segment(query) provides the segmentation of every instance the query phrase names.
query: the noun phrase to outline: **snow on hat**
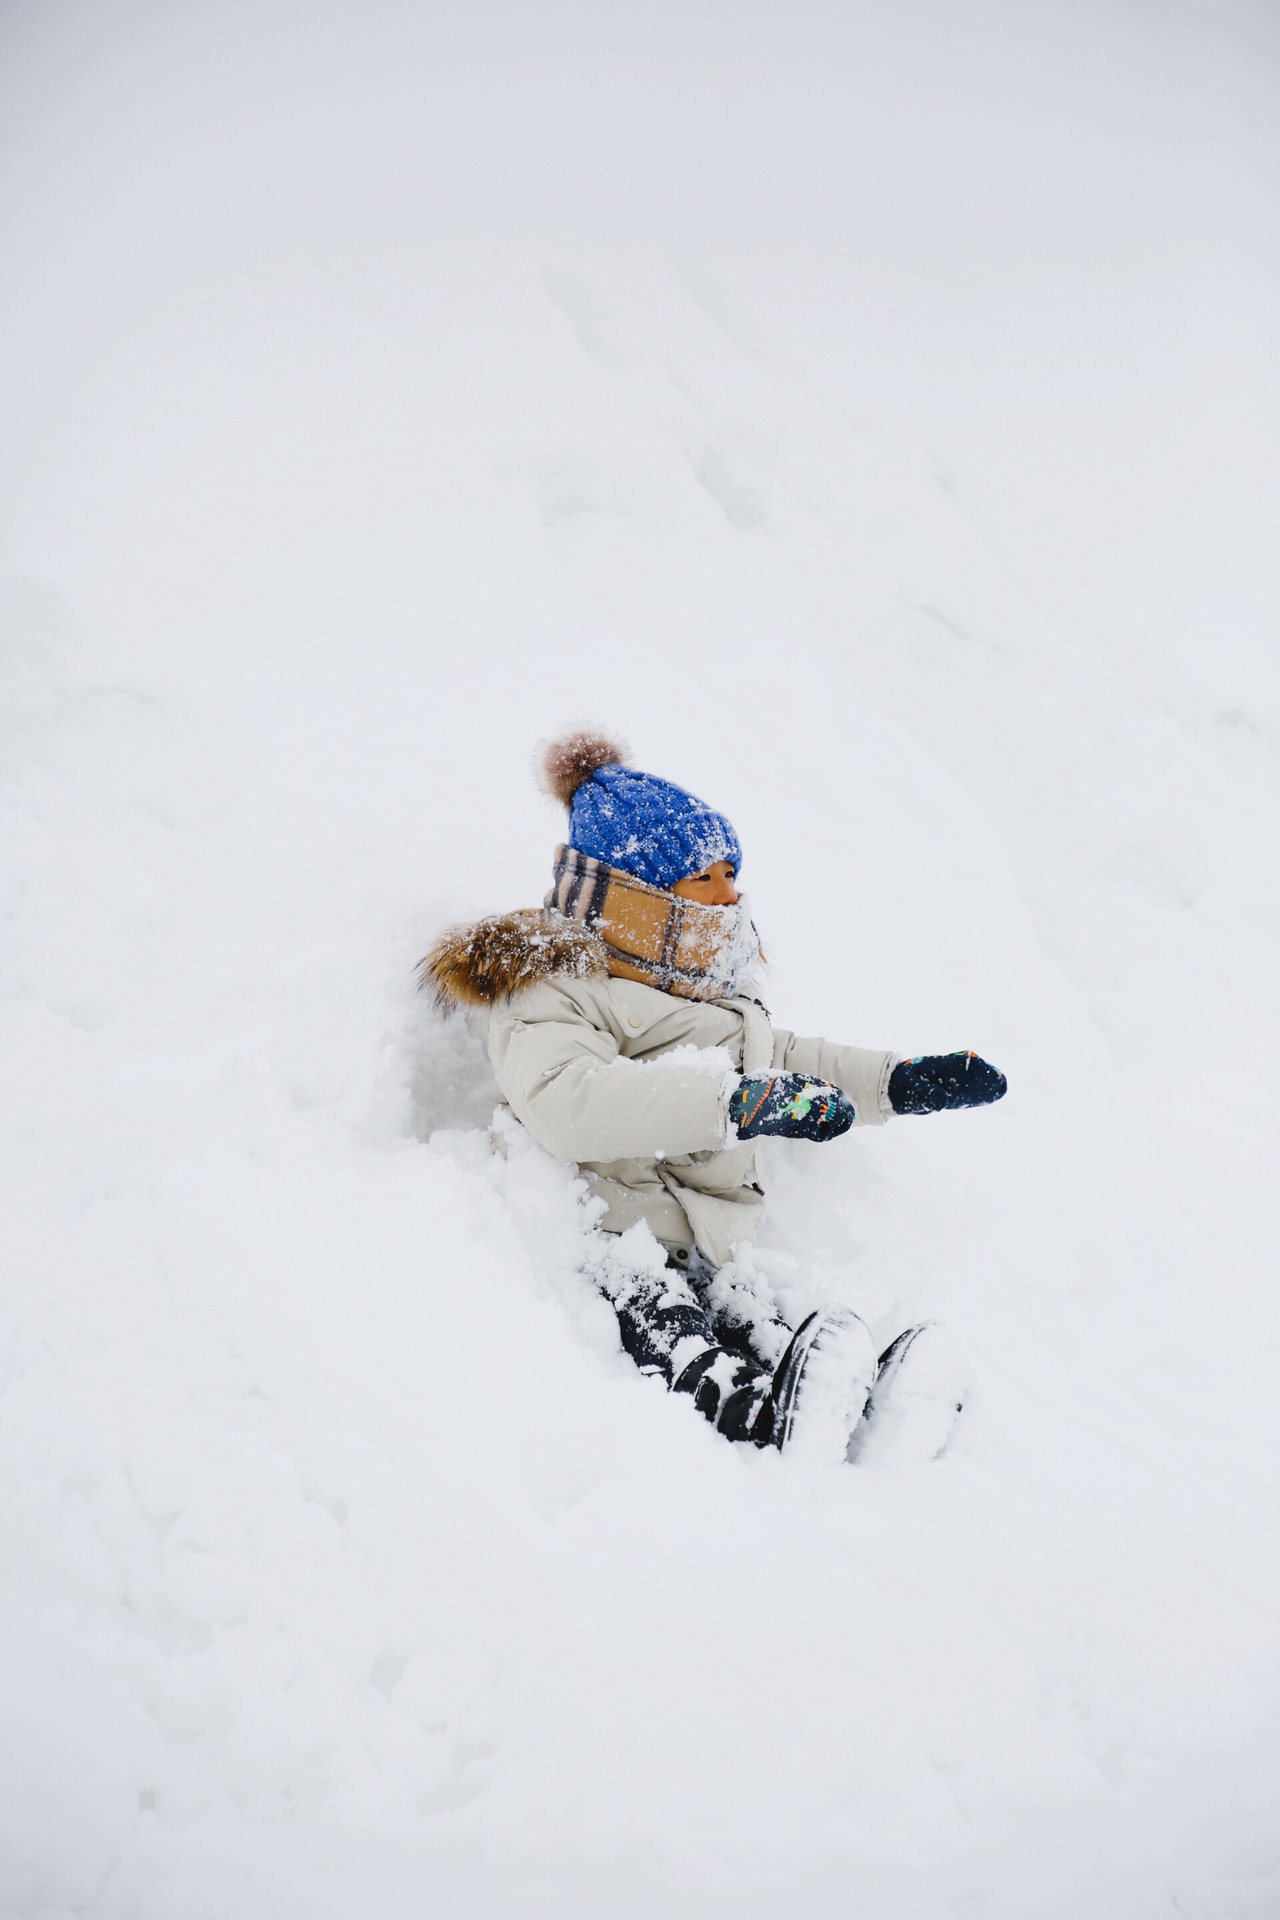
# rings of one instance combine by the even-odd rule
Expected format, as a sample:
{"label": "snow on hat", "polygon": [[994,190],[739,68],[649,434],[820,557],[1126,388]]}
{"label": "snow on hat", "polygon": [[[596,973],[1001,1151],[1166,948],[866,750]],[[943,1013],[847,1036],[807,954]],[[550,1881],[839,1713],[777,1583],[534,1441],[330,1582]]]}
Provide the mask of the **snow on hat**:
{"label": "snow on hat", "polygon": [[569,809],[568,840],[575,849],[663,890],[723,859],[740,870],[742,855],[736,833],[726,817],[680,786],[624,764],[625,748],[602,735],[579,730],[546,747],[542,765],[544,786]]}

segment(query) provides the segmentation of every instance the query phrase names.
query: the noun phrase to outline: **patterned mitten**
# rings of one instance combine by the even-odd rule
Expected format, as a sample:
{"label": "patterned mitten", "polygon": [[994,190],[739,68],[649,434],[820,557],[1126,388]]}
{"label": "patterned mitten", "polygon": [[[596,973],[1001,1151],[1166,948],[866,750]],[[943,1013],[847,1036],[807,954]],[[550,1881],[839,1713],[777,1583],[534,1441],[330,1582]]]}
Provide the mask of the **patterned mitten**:
{"label": "patterned mitten", "polygon": [[822,1142],[839,1136],[855,1123],[854,1107],[846,1095],[831,1083],[800,1074],[779,1073],[767,1078],[745,1078],[736,1088],[729,1101],[729,1116],[742,1140],[767,1135]]}
{"label": "patterned mitten", "polygon": [[972,1052],[957,1052],[941,1056],[926,1056],[900,1061],[892,1070],[888,1083],[888,1094],[895,1113],[916,1115],[993,1103],[1003,1097],[1007,1089],[1006,1076]]}

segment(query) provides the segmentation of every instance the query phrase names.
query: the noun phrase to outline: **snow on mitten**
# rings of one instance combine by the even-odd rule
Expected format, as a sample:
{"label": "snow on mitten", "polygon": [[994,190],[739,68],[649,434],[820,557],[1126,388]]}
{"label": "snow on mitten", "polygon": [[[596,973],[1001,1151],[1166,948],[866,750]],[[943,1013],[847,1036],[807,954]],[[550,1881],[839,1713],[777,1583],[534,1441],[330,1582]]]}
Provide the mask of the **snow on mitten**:
{"label": "snow on mitten", "polygon": [[993,1103],[1003,1097],[1008,1087],[1005,1076],[974,1053],[962,1051],[942,1056],[923,1056],[898,1062],[892,1070],[888,1083],[888,1094],[895,1113],[916,1115]]}
{"label": "snow on mitten", "polygon": [[840,1089],[826,1081],[799,1074],[781,1073],[765,1078],[745,1078],[731,1094],[728,1112],[741,1140],[768,1135],[819,1142],[835,1138],[854,1124],[855,1114],[852,1103]]}

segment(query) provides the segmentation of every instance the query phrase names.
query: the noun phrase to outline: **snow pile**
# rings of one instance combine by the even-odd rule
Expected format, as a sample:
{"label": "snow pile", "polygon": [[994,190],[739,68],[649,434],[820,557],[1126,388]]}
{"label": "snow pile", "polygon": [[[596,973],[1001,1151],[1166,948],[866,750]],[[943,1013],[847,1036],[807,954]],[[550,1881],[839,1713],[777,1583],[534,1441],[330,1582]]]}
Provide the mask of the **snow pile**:
{"label": "snow pile", "polygon": [[[1275,396],[1261,374],[1279,280],[1259,220],[1261,169],[1274,164],[1274,31],[1251,9],[1155,16],[975,8],[975,46],[917,5],[898,22],[759,14],[734,33],[723,96],[708,85],[729,24],[710,7],[644,46],[555,12],[413,28],[396,9],[281,9],[105,9],[59,36],[15,15],[8,250],[26,271],[4,340],[22,385],[5,456],[3,1177],[8,1269],[0,1324],[1,1914],[24,1920],[734,1913],[1115,1917],[1275,1914],[1275,1383],[1280,1344],[1267,1190],[1276,1137],[1280,730],[1260,529],[1274,525]],[[774,1154],[771,1222],[737,1279],[766,1276],[790,1312],[844,1298],[884,1337],[925,1313],[962,1332],[979,1382],[955,1450],[929,1470],[821,1472],[726,1445],[624,1361],[611,1312],[581,1276],[583,1205],[574,1181],[510,1124],[492,1149],[492,1097],[476,1032],[437,1024],[413,988],[414,962],[445,922],[539,902],[561,818],[533,785],[534,743],[577,716],[621,729],[644,766],[689,784],[734,819],[781,1023],[903,1053],[975,1045],[1010,1075],[1002,1106]],[[774,101],[796,144],[725,146]],[[640,200],[641,99],[670,131]],[[886,139],[896,172],[854,172]]]}

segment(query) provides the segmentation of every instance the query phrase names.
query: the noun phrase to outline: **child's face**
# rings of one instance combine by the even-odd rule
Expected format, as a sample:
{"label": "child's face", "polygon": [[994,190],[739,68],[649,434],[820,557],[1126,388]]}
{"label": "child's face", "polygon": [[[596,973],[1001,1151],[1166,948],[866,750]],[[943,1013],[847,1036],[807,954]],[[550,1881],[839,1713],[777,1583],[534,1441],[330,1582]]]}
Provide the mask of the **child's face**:
{"label": "child's face", "polygon": [[730,862],[720,861],[711,864],[706,870],[677,882],[671,890],[675,895],[709,905],[728,906],[737,904],[739,897],[735,887],[735,868]]}

